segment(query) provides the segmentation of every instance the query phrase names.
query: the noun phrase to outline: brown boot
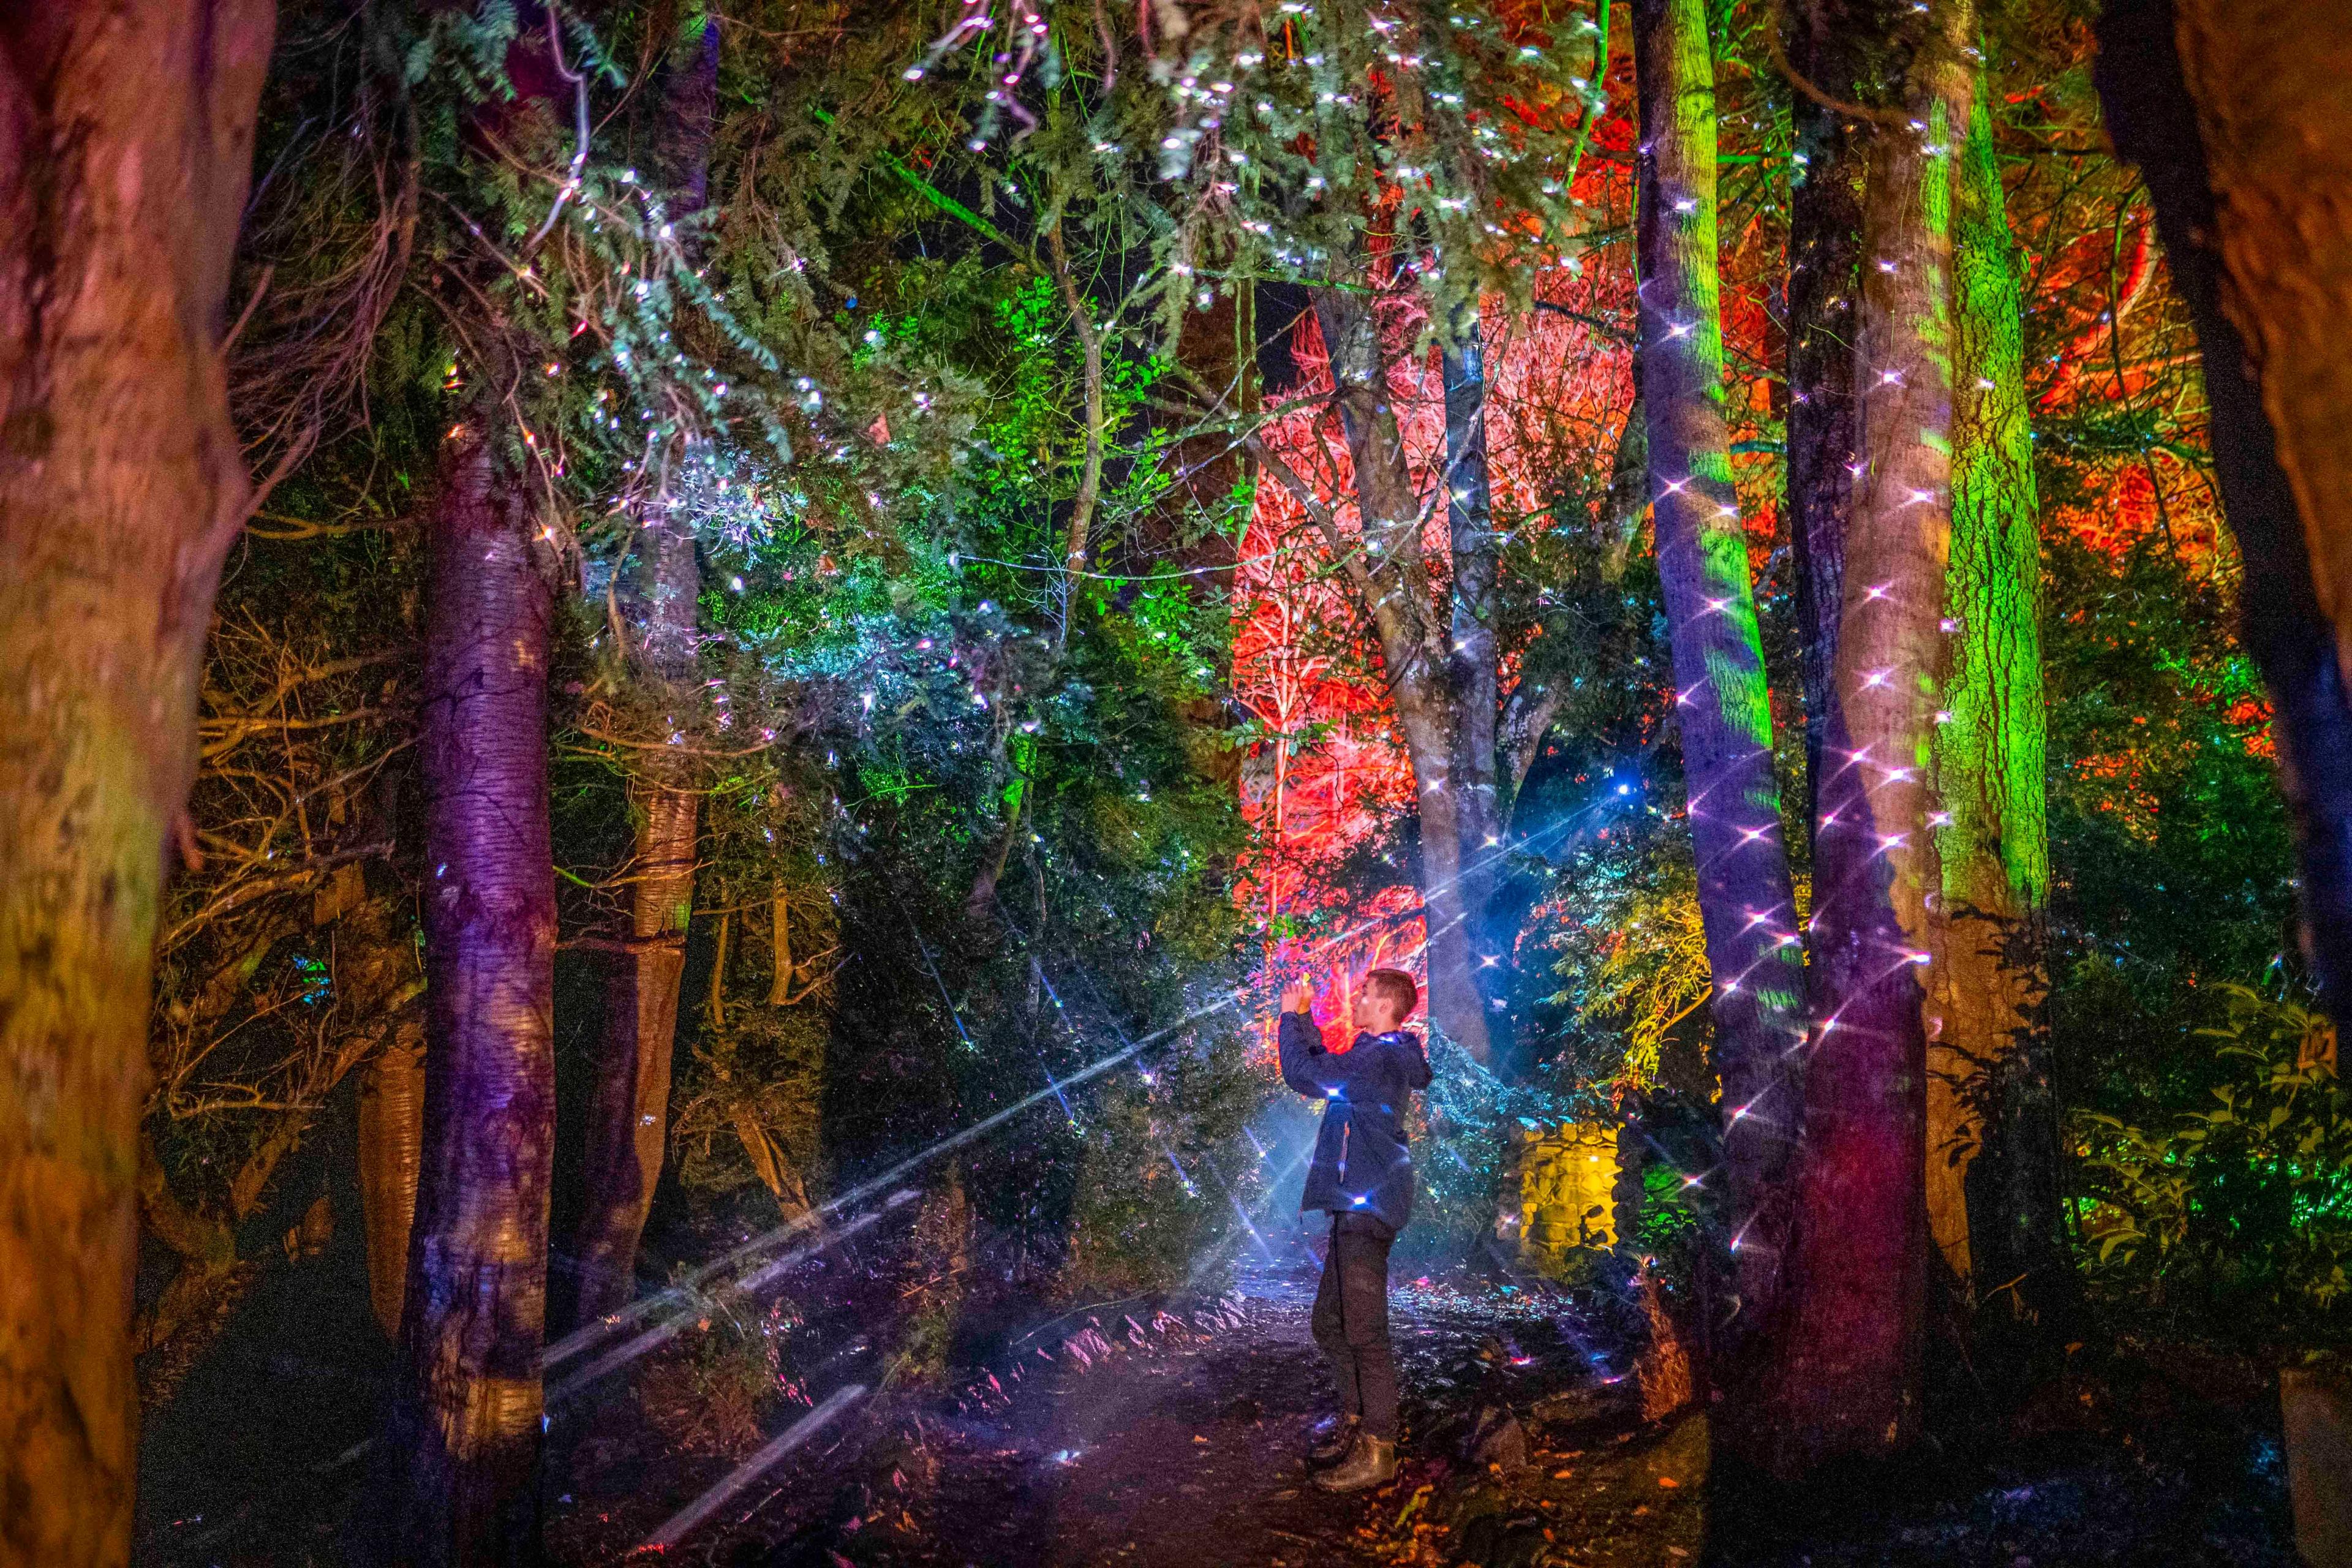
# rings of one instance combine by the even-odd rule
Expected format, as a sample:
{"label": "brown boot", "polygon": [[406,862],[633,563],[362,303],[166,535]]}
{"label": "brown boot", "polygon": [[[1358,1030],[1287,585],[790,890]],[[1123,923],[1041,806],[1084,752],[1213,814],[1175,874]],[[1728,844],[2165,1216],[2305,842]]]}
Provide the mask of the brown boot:
{"label": "brown boot", "polygon": [[1325,1490],[1342,1493],[1358,1491],[1384,1484],[1393,1479],[1399,1470],[1395,1441],[1360,1433],[1351,1451],[1342,1462],[1315,1478],[1315,1484]]}
{"label": "brown boot", "polygon": [[1308,1461],[1314,1466],[1326,1468],[1345,1458],[1353,1447],[1359,1428],[1357,1416],[1335,1415],[1318,1422],[1310,1433],[1313,1442],[1308,1452]]}

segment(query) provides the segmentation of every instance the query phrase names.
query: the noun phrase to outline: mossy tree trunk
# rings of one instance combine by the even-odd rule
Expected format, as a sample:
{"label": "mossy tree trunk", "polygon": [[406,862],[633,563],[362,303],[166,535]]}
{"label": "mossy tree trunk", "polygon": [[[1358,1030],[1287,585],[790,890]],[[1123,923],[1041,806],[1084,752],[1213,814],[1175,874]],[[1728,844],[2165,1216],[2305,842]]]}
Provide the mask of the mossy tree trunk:
{"label": "mossy tree trunk", "polygon": [[[1775,774],[1773,722],[1753,598],[1748,545],[1730,468],[1719,313],[1714,65],[1703,0],[1635,0],[1633,24],[1641,146],[1636,219],[1641,386],[1656,553],[1669,630],[1699,904],[1714,988],[1715,1063],[1722,1089],[1725,1178],[1743,1321],[1763,1322],[1778,1296],[1786,1212],[1781,1198],[1799,1119],[1797,1060],[1802,990],[1801,946]],[[1739,1381],[1736,1349],[1722,1375]]]}
{"label": "mossy tree trunk", "polygon": [[0,1563],[60,1568],[128,1561],[138,1436],[130,1339],[138,1236],[135,1207],[152,956],[168,850],[193,779],[202,650],[222,561],[247,513],[248,480],[230,415],[220,347],[231,259],[248,184],[256,108],[271,48],[275,9],[264,0],[124,0],[113,5],[22,5],[0,10]]}
{"label": "mossy tree trunk", "polygon": [[1954,240],[1951,530],[1947,605],[1950,662],[1934,759],[1938,816],[1930,821],[1941,879],[1930,903],[1926,1207],[1932,1238],[1953,1281],[1974,1293],[2012,1286],[2021,1301],[2045,1301],[2063,1290],[2056,1181],[2057,1136],[2040,1005],[2047,988],[2039,928],[2049,880],[2044,784],[2046,731],[2041,645],[2039,518],[2022,369],[2023,299],[2019,257],[2008,226],[2001,177],[1980,78],[1958,175]]}

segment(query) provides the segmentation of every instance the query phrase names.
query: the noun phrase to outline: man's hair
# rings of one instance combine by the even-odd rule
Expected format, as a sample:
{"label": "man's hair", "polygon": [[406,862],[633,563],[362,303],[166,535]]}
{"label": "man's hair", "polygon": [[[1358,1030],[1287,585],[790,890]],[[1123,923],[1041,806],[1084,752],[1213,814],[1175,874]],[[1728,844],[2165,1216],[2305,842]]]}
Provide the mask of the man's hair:
{"label": "man's hair", "polygon": [[1410,973],[1395,968],[1378,968],[1368,972],[1361,984],[1369,994],[1385,999],[1394,1005],[1396,1020],[1401,1023],[1411,1016],[1419,1003],[1419,987]]}

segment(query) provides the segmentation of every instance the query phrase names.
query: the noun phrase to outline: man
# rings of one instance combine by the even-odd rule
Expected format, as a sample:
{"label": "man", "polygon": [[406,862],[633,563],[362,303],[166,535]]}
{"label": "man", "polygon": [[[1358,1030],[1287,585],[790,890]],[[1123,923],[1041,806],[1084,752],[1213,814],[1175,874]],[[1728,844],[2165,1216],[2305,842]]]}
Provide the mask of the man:
{"label": "man", "polygon": [[1402,1121],[1412,1090],[1427,1088],[1433,1076],[1419,1036],[1400,1027],[1420,1002],[1416,982],[1402,971],[1383,968],[1366,974],[1352,1008],[1353,1042],[1339,1052],[1327,1050],[1311,1016],[1312,990],[1304,981],[1291,984],[1283,994],[1277,1047],[1285,1081],[1296,1091],[1327,1102],[1300,1208],[1331,1215],[1330,1239],[1312,1316],[1313,1335],[1329,1361],[1338,1390],[1339,1412],[1318,1428],[1312,1460],[1328,1467],[1316,1483],[1327,1490],[1353,1491],[1385,1483],[1397,1473],[1397,1380],[1388,1328],[1387,1267],[1391,1245],[1410,1216],[1414,1179]]}

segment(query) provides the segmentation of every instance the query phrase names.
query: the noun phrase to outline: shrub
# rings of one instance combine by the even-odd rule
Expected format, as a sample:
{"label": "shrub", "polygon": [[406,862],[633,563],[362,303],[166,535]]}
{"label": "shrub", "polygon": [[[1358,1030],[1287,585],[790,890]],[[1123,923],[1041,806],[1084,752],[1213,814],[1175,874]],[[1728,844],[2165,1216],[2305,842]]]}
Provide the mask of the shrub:
{"label": "shrub", "polygon": [[2351,1328],[2334,1309],[2352,1279],[2352,1101],[2339,1075],[2334,1024],[2295,1003],[2234,984],[2225,988],[2226,1022],[2199,1033],[2218,1041],[2212,1107],[2180,1115],[2169,1130],[2149,1131],[2103,1113],[2076,1118],[2077,1142],[2094,1193],[2084,1203],[2084,1229],[2096,1248],[2093,1272],[2106,1282],[2145,1289],[2153,1306],[2198,1302],[2224,1337],[2312,1342],[2345,1339]]}

